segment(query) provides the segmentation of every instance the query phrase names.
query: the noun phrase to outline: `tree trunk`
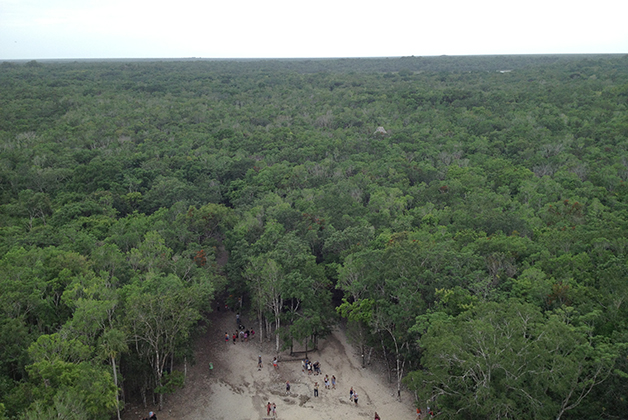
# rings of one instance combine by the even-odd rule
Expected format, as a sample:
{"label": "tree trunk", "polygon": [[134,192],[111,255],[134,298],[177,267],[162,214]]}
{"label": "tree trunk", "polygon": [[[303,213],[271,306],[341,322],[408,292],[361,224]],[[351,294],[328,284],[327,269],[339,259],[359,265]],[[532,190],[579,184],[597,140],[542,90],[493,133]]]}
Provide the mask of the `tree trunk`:
{"label": "tree trunk", "polygon": [[388,360],[385,346],[383,341],[383,337],[381,335],[381,331],[380,333],[380,339],[383,353],[383,357],[385,362],[386,368],[388,375],[388,379],[389,383],[392,382],[390,365],[389,364]]}
{"label": "tree trunk", "polygon": [[275,352],[278,353],[279,353],[279,328],[281,328],[281,318],[280,320],[279,316],[275,316],[275,327],[276,325],[275,332]]}
{"label": "tree trunk", "polygon": [[147,407],[146,389],[146,386],[143,386],[141,389],[141,397],[143,402],[143,406],[145,410]]}
{"label": "tree trunk", "polygon": [[362,364],[362,368],[365,368],[365,352],[364,345],[361,341],[360,346],[361,356]]}
{"label": "tree trunk", "polygon": [[401,384],[403,376],[404,369],[405,363],[405,359],[404,361],[400,363],[399,355],[397,355],[397,398],[400,402],[401,398]]}
{"label": "tree trunk", "polygon": [[402,377],[405,364],[405,359],[401,363],[401,351],[405,345],[405,342],[400,348],[393,331],[389,330],[390,335],[393,340],[395,347],[396,366],[397,384],[397,399],[400,400],[401,384]]}
{"label": "tree trunk", "polygon": [[271,337],[270,331],[272,330],[271,328],[271,324],[270,320],[266,319],[265,320],[267,335],[267,341],[269,341],[270,343]]}
{"label": "tree trunk", "polygon": [[121,420],[120,411],[119,391],[118,388],[117,371],[116,367],[115,358],[114,356],[111,356],[112,366],[113,369],[114,383],[116,387],[116,404],[117,414],[118,420]]}
{"label": "tree trunk", "polygon": [[[163,372],[161,368],[160,361],[159,353],[157,353],[155,357],[156,364],[156,368],[155,369],[157,386],[159,387],[163,386],[162,382],[162,378]],[[163,407],[163,392],[159,392],[159,411],[161,411]]]}

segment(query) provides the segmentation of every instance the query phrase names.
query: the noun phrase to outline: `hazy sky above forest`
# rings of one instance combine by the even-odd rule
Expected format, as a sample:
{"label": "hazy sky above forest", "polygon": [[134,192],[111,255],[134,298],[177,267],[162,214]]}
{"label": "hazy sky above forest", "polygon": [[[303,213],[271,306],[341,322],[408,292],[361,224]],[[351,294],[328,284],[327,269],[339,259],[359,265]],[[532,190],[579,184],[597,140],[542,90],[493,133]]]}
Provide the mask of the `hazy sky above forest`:
{"label": "hazy sky above forest", "polygon": [[305,1],[291,0],[178,0],[174,1],[136,0],[0,0],[0,59],[99,58],[169,58],[192,57],[216,58],[299,57],[354,57],[499,54],[596,53],[628,53],[628,3],[624,0],[600,0],[589,2],[578,0],[530,0],[526,1],[464,0],[390,0],[386,1],[330,0]]}

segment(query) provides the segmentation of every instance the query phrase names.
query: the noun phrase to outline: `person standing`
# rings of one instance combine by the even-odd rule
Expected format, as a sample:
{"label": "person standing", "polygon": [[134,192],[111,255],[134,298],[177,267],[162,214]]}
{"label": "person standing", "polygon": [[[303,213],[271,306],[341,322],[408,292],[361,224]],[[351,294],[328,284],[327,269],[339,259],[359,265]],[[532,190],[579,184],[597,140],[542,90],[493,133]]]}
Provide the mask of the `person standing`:
{"label": "person standing", "polygon": [[290,392],[290,388],[291,389],[289,381],[286,381],[286,394],[287,396]]}
{"label": "person standing", "polygon": [[274,402],[272,405],[272,413],[273,417],[276,417],[277,416],[276,409],[276,405]]}
{"label": "person standing", "polygon": [[314,397],[318,397],[319,393],[318,392],[318,382],[315,382],[314,387]]}
{"label": "person standing", "polygon": [[235,345],[237,340],[237,332],[232,335],[233,344]]}
{"label": "person standing", "polygon": [[270,416],[271,410],[272,406],[271,408],[271,404],[269,401],[266,407],[267,409],[267,416]]}
{"label": "person standing", "polygon": [[257,368],[258,366],[258,370],[259,372],[262,368],[263,367],[262,362],[262,357],[260,354],[258,357],[258,363]]}
{"label": "person standing", "polygon": [[352,401],[353,399],[354,391],[352,386],[349,393],[350,393],[350,395],[349,400]]}
{"label": "person standing", "polygon": [[374,416],[374,420],[381,420],[381,419],[377,412],[375,412]]}
{"label": "person standing", "polygon": [[228,345],[228,343],[230,339],[229,335],[226,331],[225,334],[225,341]]}
{"label": "person standing", "polygon": [[358,396],[357,392],[354,391],[353,396],[355,405],[357,406],[358,404]]}
{"label": "person standing", "polygon": [[336,389],[336,378],[333,374],[332,377],[331,381],[332,385],[332,389]]}
{"label": "person standing", "polygon": [[278,364],[277,357],[274,357],[273,362],[273,366],[275,370],[278,370]]}

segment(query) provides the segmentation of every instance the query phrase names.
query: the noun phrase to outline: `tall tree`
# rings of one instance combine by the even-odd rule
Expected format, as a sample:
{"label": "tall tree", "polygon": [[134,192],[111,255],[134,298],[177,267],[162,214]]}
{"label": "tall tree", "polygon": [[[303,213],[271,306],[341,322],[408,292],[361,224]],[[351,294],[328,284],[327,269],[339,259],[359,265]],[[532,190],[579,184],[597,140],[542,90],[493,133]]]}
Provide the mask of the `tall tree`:
{"label": "tall tree", "polygon": [[412,372],[405,381],[419,396],[421,401],[435,401],[444,416],[454,419],[475,418],[519,418],[560,419],[567,411],[575,409],[595,387],[600,385],[610,374],[618,353],[615,347],[592,335],[586,326],[570,325],[557,315],[543,316],[540,310],[532,305],[512,301],[501,304],[495,303],[480,304],[456,317],[437,317],[420,341],[425,353],[421,361],[425,370]]}
{"label": "tall tree", "polygon": [[[191,329],[202,316],[202,310],[209,309],[209,299],[212,293],[211,284],[184,284],[180,279],[173,275],[162,276],[149,274],[142,282],[129,285],[124,292],[126,296],[125,307],[125,321],[127,330],[136,352],[147,361],[151,367],[157,387],[163,387],[162,380],[166,363],[183,350],[183,346],[189,345],[189,340]],[[160,410],[163,406],[163,394],[160,394],[159,401]]]}

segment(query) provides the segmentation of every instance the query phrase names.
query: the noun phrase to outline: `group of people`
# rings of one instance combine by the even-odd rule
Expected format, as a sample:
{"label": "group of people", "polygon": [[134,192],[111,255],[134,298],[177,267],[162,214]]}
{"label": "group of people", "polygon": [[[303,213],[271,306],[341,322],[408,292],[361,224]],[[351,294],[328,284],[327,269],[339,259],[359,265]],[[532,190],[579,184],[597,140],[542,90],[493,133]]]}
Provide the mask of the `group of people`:
{"label": "group of people", "polygon": [[[421,408],[417,408],[416,411],[417,415],[416,420],[421,420],[424,418],[423,415]],[[427,406],[427,417],[428,419],[432,419],[434,417],[434,413],[433,412],[430,408],[431,407]]]}
{"label": "group of people", "polygon": [[333,374],[331,380],[328,375],[325,375],[324,382],[326,390],[327,389],[335,389],[336,387],[336,378]]}
{"label": "group of people", "polygon": [[225,342],[227,343],[232,339],[234,345],[235,345],[239,337],[240,342],[248,342],[249,338],[253,338],[255,334],[255,331],[251,329],[250,332],[247,328],[247,330],[241,330],[239,331],[237,330],[230,336],[228,332],[225,332]]}
{"label": "group of people", "polygon": [[252,329],[250,330],[244,328],[246,327],[242,324],[239,312],[236,316],[236,322],[238,327],[234,333],[230,337],[229,333],[225,332],[225,342],[228,343],[232,339],[234,346],[239,339],[241,343],[242,342],[248,342],[249,338],[252,339],[256,332]]}
{"label": "group of people", "polygon": [[349,392],[349,401],[353,401],[357,407],[358,404],[358,395],[357,391],[354,390],[352,386]]}
{"label": "group of people", "polygon": [[[258,362],[257,367],[259,372],[263,367],[262,358],[262,356],[260,355],[258,355]],[[273,368],[276,370],[278,370],[278,361],[277,357],[274,357],[272,364],[273,364]]]}
{"label": "group of people", "polygon": [[319,361],[313,362],[313,363],[308,359],[306,358],[302,360],[302,368],[303,372],[307,371],[308,375],[314,374],[317,375],[321,374],[321,369]]}
{"label": "group of people", "polygon": [[267,409],[267,416],[270,416],[272,411],[272,416],[275,417],[277,416],[276,408],[276,404],[274,403],[268,402],[266,407]]}
{"label": "group of people", "polygon": [[[330,380],[329,375],[325,375],[324,382],[325,389],[336,389],[336,378],[333,374]],[[314,382],[314,397],[318,397],[320,395],[319,394],[318,390],[319,386],[318,382]],[[352,387],[350,391],[351,396],[352,396],[356,393],[355,392]],[[357,403],[357,398],[356,396],[355,403],[356,405]]]}

